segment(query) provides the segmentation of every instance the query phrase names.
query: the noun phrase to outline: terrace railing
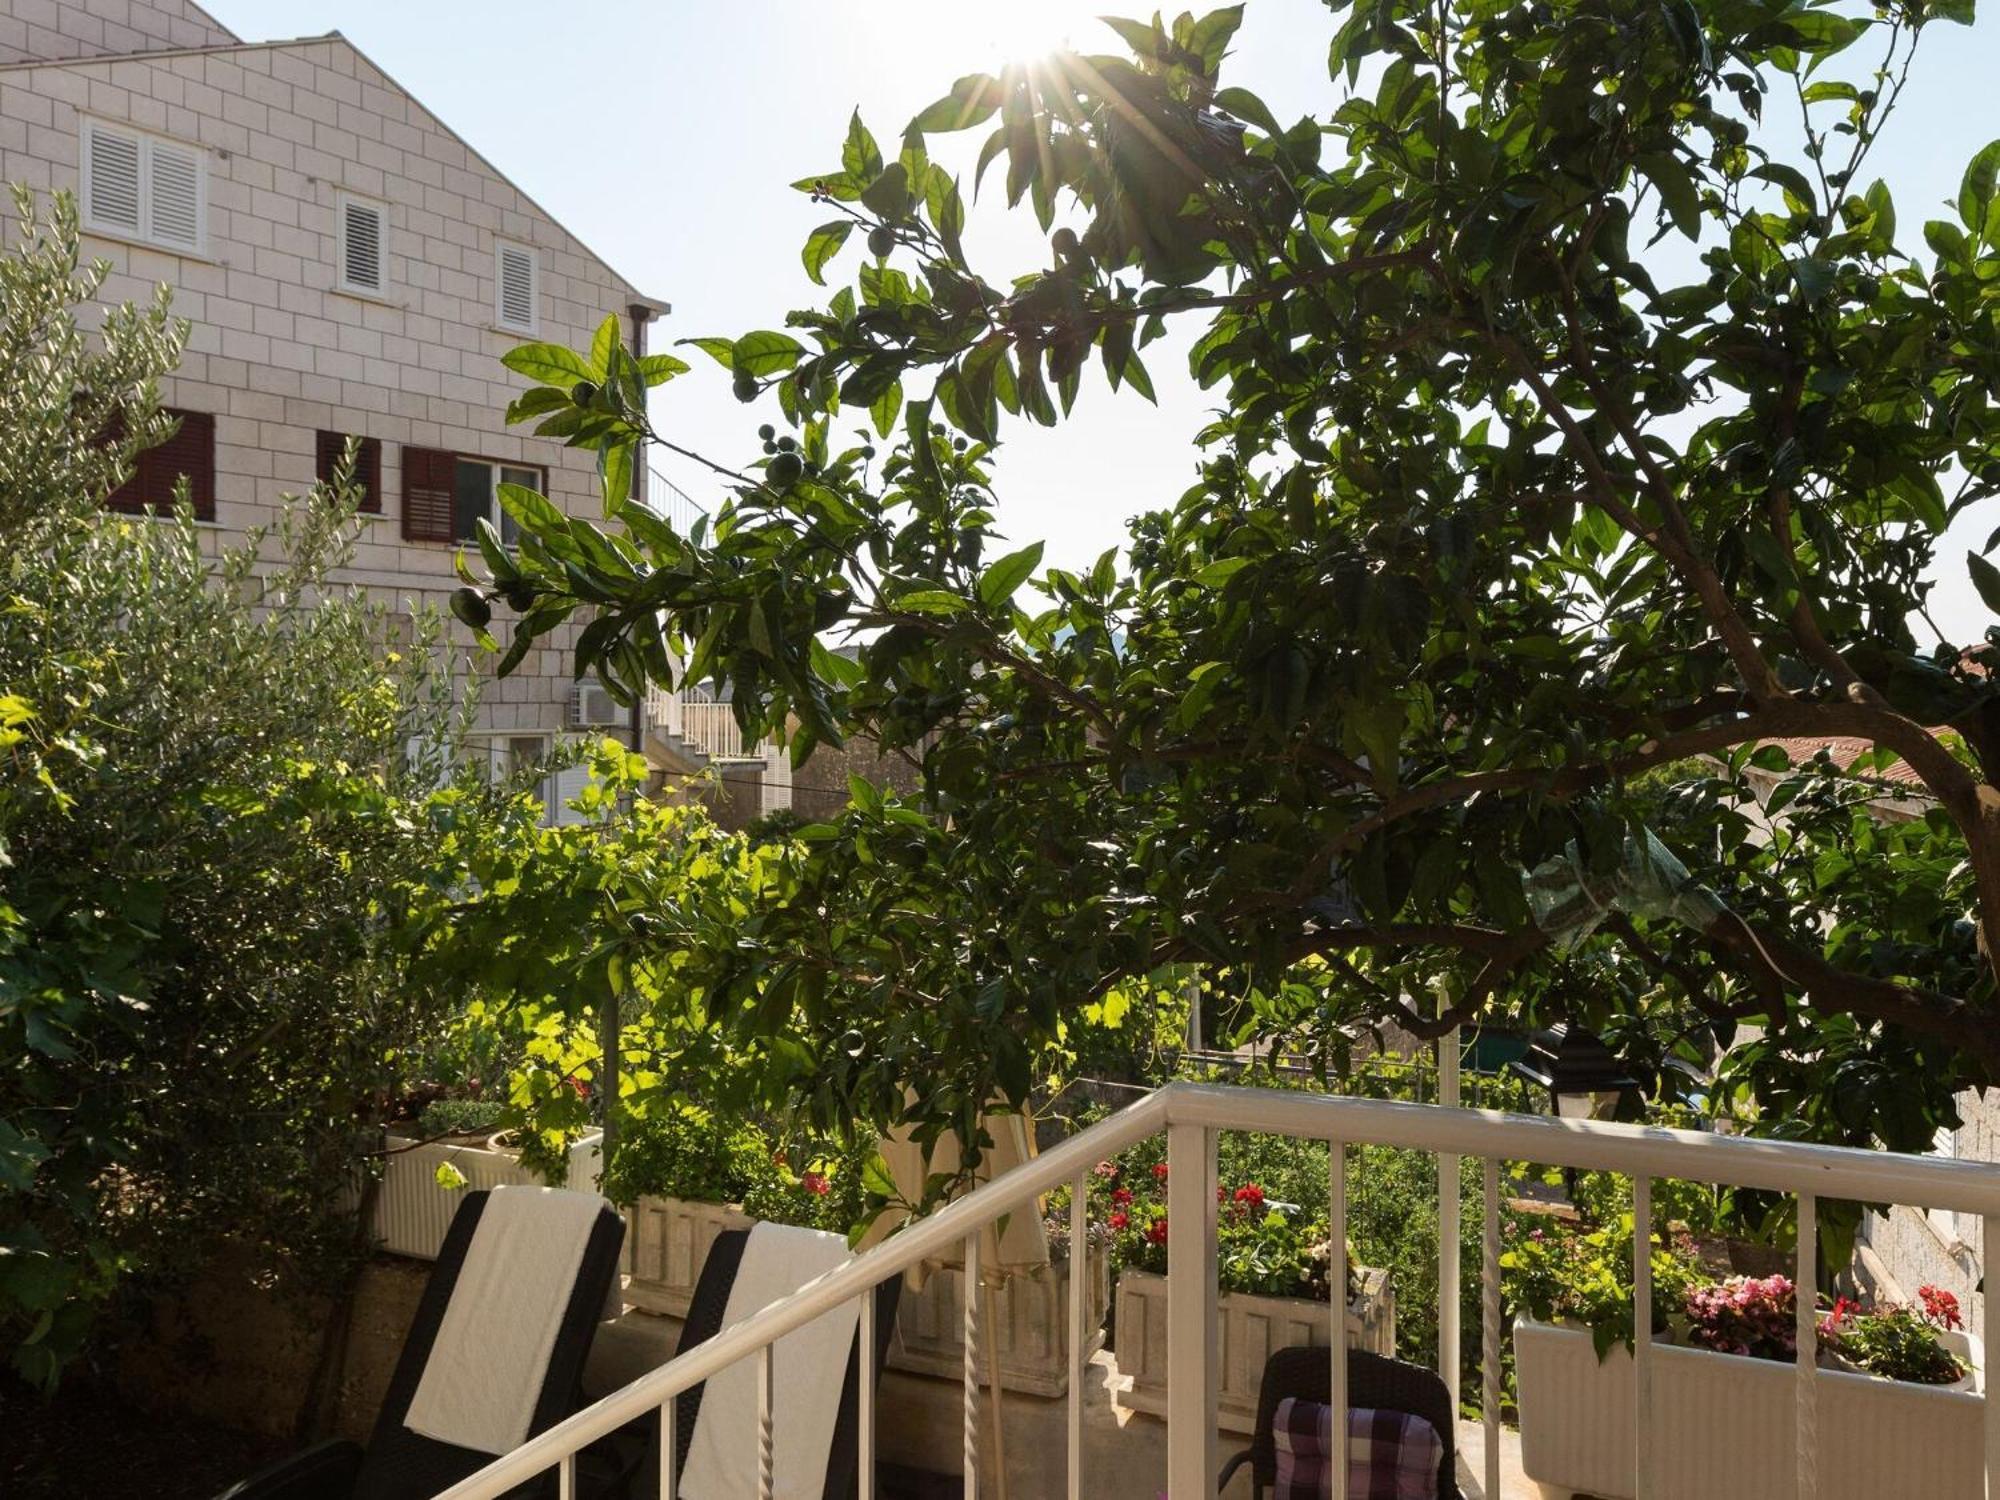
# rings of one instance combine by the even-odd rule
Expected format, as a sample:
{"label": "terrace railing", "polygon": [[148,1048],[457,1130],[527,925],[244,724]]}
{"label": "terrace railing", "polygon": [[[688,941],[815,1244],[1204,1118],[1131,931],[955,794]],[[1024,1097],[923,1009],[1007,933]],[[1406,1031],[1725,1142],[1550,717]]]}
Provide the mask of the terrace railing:
{"label": "terrace railing", "polygon": [[[873,1347],[874,1288],[920,1262],[962,1252],[968,1285],[977,1280],[981,1230],[1061,1184],[1071,1186],[1070,1252],[1076,1265],[1085,1261],[1089,1175],[1094,1165],[1163,1130],[1168,1140],[1168,1493],[1179,1500],[1211,1496],[1217,1473],[1216,1201],[1218,1132],[1249,1131],[1329,1141],[1329,1243],[1346,1243],[1346,1148],[1375,1144],[1435,1154],[1446,1173],[1458,1157],[1483,1161],[1482,1319],[1485,1494],[1500,1493],[1500,1179],[1503,1161],[1614,1172],[1632,1179],[1635,1224],[1651,1224],[1652,1184],[1660,1178],[1719,1183],[1796,1196],[1797,1285],[1815,1285],[1817,1206],[1821,1199],[1908,1204],[1983,1216],[1989,1244],[2000,1244],[2000,1167],[1980,1163],[1599,1122],[1218,1085],[1172,1083],[907,1228],[868,1252],[574,1415],[444,1493],[442,1500],[490,1500],[539,1475],[557,1472],[562,1500],[573,1500],[579,1450],[629,1423],[657,1412],[670,1434],[679,1396],[740,1359],[758,1360],[759,1500],[772,1492],[772,1346],[783,1336],[849,1301],[859,1305],[861,1348]],[[1635,1494],[1645,1500],[1656,1492],[1648,1425],[1653,1356],[1649,1236],[1634,1234]],[[1808,1500],[1818,1494],[1814,1298],[1797,1298],[1796,1496]],[[1071,1279],[1066,1493],[1073,1500],[1092,1492],[1082,1457],[1086,1277]],[[963,1449],[965,1495],[976,1497],[980,1464],[978,1298],[966,1298]],[[874,1500],[875,1386],[872,1361],[862,1360],[859,1416],[860,1500]],[[2000,1500],[2000,1404],[1989,1393],[1984,1406],[1985,1495]],[[1347,1406],[1341,1299],[1329,1303],[1332,1405]],[[674,1442],[661,1443],[660,1495],[675,1497]],[[1441,1307],[1458,1307],[1454,1256],[1447,1256]],[[1987,1297],[1981,1334],[1992,1349],[1995,1297]],[[1345,1500],[1346,1465],[1332,1465],[1333,1500]],[[1449,1350],[1448,1380],[1455,1388],[1456,1352]]]}

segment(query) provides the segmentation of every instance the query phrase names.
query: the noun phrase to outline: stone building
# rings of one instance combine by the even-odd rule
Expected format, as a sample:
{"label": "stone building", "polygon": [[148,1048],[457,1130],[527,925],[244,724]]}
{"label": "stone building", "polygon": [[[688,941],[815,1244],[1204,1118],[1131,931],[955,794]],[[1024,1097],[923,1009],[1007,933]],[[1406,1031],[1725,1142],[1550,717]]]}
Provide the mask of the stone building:
{"label": "stone building", "polygon": [[[341,35],[246,43],[188,0],[0,0],[0,179],[78,197],[89,254],[110,262],[107,301],[145,300],[164,282],[192,327],[186,358],[162,394],[183,423],[175,439],[147,458],[114,505],[141,511],[161,506],[184,475],[199,518],[220,543],[275,520],[283,500],[327,474],[351,435],[361,440],[362,534],[345,579],[377,591],[398,610],[443,606],[454,586],[453,557],[484,516],[505,527],[494,493],[501,482],[530,484],[568,512],[597,514],[600,499],[593,458],[504,423],[504,408],[524,383],[500,364],[507,349],[527,339],[582,346],[609,315],[637,353],[667,306],[624,278]],[[482,684],[478,727],[496,763],[537,759],[562,736],[586,731],[635,738],[664,772],[697,771],[713,757],[661,724],[647,725],[571,674],[574,627],[549,635],[510,678]]]}

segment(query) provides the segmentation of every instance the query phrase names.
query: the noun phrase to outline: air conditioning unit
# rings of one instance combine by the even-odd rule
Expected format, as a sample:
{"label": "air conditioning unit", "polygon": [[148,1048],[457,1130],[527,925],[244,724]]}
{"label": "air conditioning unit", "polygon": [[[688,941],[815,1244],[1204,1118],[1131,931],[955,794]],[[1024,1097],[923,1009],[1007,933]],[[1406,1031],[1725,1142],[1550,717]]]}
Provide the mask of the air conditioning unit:
{"label": "air conditioning unit", "polygon": [[599,681],[585,678],[572,684],[569,707],[568,728],[584,728],[618,726],[628,723],[629,713]]}

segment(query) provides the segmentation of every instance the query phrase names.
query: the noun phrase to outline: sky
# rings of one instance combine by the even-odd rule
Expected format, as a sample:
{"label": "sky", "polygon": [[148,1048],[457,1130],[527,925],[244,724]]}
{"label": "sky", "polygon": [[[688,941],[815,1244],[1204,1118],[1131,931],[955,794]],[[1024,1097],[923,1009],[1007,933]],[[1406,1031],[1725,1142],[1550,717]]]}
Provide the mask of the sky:
{"label": "sky", "polygon": [[[678,339],[781,326],[785,310],[825,300],[804,274],[798,250],[825,215],[788,184],[836,165],[849,113],[857,107],[885,146],[957,77],[1066,44],[1110,52],[1120,45],[1095,15],[1151,13],[1134,0],[575,0],[561,9],[525,0],[205,0],[209,11],[250,41],[340,31],[643,292],[673,305],[652,333],[656,350]],[[1127,517],[1174,501],[1195,477],[1193,438],[1212,402],[1187,376],[1180,341],[1147,350],[1158,406],[1087,379],[1072,419],[1052,430],[1015,423],[995,467],[1001,529],[1016,543],[1044,539],[1048,564],[1077,567],[1123,541]],[[1941,23],[1927,31],[1910,87],[1870,165],[1895,191],[1901,238],[1920,254],[1923,221],[1949,213],[1966,161],[2000,130],[2000,14],[1968,29]],[[1251,0],[1223,79],[1261,94],[1281,121],[1330,110],[1337,97],[1324,69],[1329,20],[1321,0]],[[700,352],[684,351],[696,368],[657,393],[654,422],[672,440],[732,463],[756,457],[755,426],[778,418],[774,401],[746,408],[731,396],[728,375]],[[1008,212],[998,192],[973,205],[967,240],[974,262],[994,280],[1047,262],[1047,250],[1030,211]],[[1969,516],[1946,541],[1932,613],[1961,643],[1977,639],[1991,618],[1965,580],[1964,553],[2000,524],[1998,512]],[[718,497],[700,469],[664,454],[655,466],[711,508]],[[832,270],[853,275],[858,238]]]}

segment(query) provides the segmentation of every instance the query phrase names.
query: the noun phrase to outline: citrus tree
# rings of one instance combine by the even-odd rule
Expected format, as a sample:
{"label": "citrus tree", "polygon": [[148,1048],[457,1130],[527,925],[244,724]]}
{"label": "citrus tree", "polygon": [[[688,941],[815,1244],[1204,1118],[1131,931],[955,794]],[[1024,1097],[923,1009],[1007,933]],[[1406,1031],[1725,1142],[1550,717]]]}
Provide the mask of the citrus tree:
{"label": "citrus tree", "polygon": [[[633,455],[655,432],[646,392],[687,367],[625,355],[610,324],[589,352],[528,345],[509,361],[537,382],[511,414],[604,457],[603,525],[512,492],[519,552],[491,537],[456,607],[481,629],[504,600],[507,666],[570,613],[591,610],[577,662],[628,695],[648,680],[727,678],[746,729],[788,734],[795,757],[858,731],[923,765],[924,795],[904,801],[859,788],[843,816],[804,830],[787,900],[705,958],[715,988],[796,1043],[781,1084],[826,1109],[894,1117],[915,1080],[922,1119],[963,1124],[990,1093],[1024,1098],[1046,1040],[1135,977],[1197,963],[1240,998],[1239,1024],[1294,1036],[1332,1058],[1384,1022],[1422,1039],[1468,1022],[1573,1016],[1605,1025],[1641,1061],[1708,1060],[1766,1104],[1766,1127],[1925,1148],[1956,1087],[2000,1082],[1991,934],[2000,922],[2000,712],[1987,643],[1937,640],[1923,609],[1937,565],[1960,566],[1999,608],[2000,572],[1936,556],[1945,529],[2000,488],[2000,142],[1976,155],[1950,213],[1913,236],[1869,166],[1921,42],[1973,19],[1966,0],[1809,4],[1793,0],[1387,0],[1329,7],[1326,103],[1289,124],[1225,76],[1240,9],[1112,25],[1125,48],[959,79],[886,153],[857,117],[835,163],[797,185],[824,213],[803,251],[812,278],[852,275],[778,329],[697,341],[748,401],[773,392],[787,422],[756,451],[699,453],[735,495],[712,529],[686,536],[627,498]],[[1192,324],[1191,372],[1216,399],[1198,482],[1132,521],[1129,546],[1082,570],[1042,568],[1040,547],[999,548],[993,456],[1006,422],[1087,420],[1086,373],[1145,398],[1149,344]],[[1049,232],[1040,265],[975,267],[962,238],[974,183]],[[1855,776],[1789,760],[1778,739],[1854,736],[1880,751]],[[1918,783],[1891,823],[1867,774],[1894,760]],[[965,130],[980,144],[969,183],[932,158]]]}

